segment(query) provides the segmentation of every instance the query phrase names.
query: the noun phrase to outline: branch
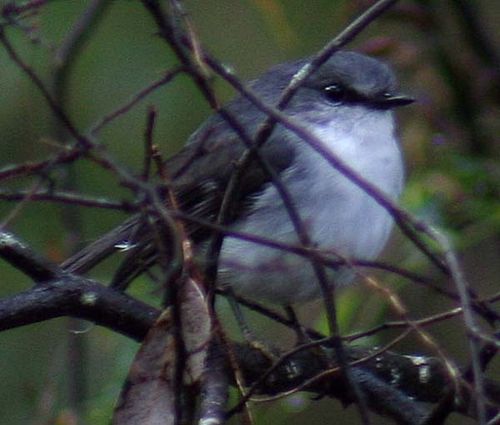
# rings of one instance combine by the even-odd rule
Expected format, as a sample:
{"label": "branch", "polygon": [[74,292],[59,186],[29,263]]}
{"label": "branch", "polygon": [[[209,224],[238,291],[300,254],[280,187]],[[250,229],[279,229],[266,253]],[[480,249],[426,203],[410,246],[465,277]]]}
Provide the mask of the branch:
{"label": "branch", "polygon": [[[0,301],[0,331],[66,315],[86,319],[136,340],[141,341],[158,316],[159,311],[124,294],[103,286],[91,280],[70,276],[37,287]],[[401,424],[419,424],[429,413],[417,405],[414,401],[436,403],[454,386],[447,373],[446,367],[440,359],[424,356],[408,356],[390,352],[380,353],[369,359],[370,352],[363,348],[349,347],[347,351],[351,363],[369,357],[367,361],[352,367],[353,377],[361,389],[371,410],[397,420]],[[275,396],[281,393],[289,394],[300,390],[338,399],[344,403],[353,403],[351,389],[339,376],[339,369],[328,367],[331,357],[326,360],[323,350],[309,349],[300,351],[286,358],[257,389],[260,395]],[[253,385],[272,366],[264,353],[246,344],[234,344],[234,351],[247,385]],[[460,398],[454,407],[455,412],[474,417],[473,404],[469,403],[473,398],[473,390],[463,385]],[[485,395],[500,405],[500,386],[497,382],[485,380]],[[223,356],[225,374],[232,377],[228,359]],[[489,405],[488,417],[498,413],[498,409]]]}
{"label": "branch", "polygon": [[60,279],[47,282],[43,285],[0,300],[0,331],[10,329],[59,317],[68,316],[85,319],[112,330],[123,334],[137,341],[141,341],[156,318],[159,314],[158,310],[125,294],[110,289],[92,280],[69,275]]}
{"label": "branch", "polygon": [[[63,316],[77,317],[92,321],[138,341],[142,340],[159,315],[158,310],[129,296],[91,280],[65,273],[45,260],[39,258],[12,236],[2,238],[11,242],[1,244],[0,255],[29,275],[43,277],[60,276],[31,289],[0,301],[0,331]],[[407,356],[386,351],[374,353],[364,348],[346,347],[349,362],[352,366],[353,378],[360,389],[370,409],[393,418],[401,424],[422,423],[428,412],[417,405],[414,401],[435,403],[455,388],[456,383],[449,377],[446,364],[440,359],[426,356]],[[274,397],[298,391],[308,391],[319,395],[337,398],[344,403],[351,403],[356,400],[349,385],[339,377],[339,368],[330,362],[335,358],[330,345],[323,343],[321,350],[311,346],[297,348],[291,353],[283,354],[275,365],[271,364],[268,356],[247,344],[234,343],[234,352],[248,386],[258,383],[257,390],[259,394]],[[463,383],[453,408],[456,412],[475,417],[474,388]],[[484,391],[487,398],[500,405],[500,385],[496,382],[485,380]],[[208,373],[206,391],[213,392],[215,399],[225,396]],[[226,351],[218,356],[224,364],[221,370],[220,362],[218,372],[224,371],[232,380],[232,370]],[[486,404],[488,418],[498,413],[498,408]],[[213,404],[204,407],[207,414],[213,411]]]}
{"label": "branch", "polygon": [[[426,356],[410,356],[387,351],[372,356],[370,350],[358,347],[348,347],[347,351],[355,379],[362,390],[370,408],[377,413],[391,417],[401,424],[419,424],[431,412],[418,406],[415,402],[437,403],[451,391],[453,393],[455,384],[449,377],[445,364],[438,358]],[[259,388],[260,394],[272,395],[296,392],[297,388],[323,396],[333,397],[350,404],[353,400],[351,391],[339,377],[338,368],[327,369],[325,355],[321,350],[309,349],[300,351],[290,356],[272,373],[267,378]],[[239,344],[235,349],[247,383],[252,383],[260,379],[269,369],[269,359],[256,349]],[[474,388],[463,385],[456,397],[452,410],[467,416],[475,417]],[[498,414],[500,403],[500,383],[486,379],[485,386],[486,394],[491,403],[488,407],[488,418]]]}

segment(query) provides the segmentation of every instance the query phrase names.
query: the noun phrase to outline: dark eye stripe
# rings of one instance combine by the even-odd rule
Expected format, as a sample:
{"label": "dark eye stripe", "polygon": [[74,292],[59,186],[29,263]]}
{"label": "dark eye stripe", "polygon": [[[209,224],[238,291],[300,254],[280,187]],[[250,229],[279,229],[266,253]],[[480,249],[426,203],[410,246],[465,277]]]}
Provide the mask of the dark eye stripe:
{"label": "dark eye stripe", "polygon": [[364,97],[340,84],[336,83],[323,87],[323,91],[330,101],[337,103],[351,103],[359,101],[364,99]]}
{"label": "dark eye stripe", "polygon": [[323,88],[323,90],[326,95],[330,101],[337,102],[343,102],[347,92],[343,86],[339,84],[332,84]]}

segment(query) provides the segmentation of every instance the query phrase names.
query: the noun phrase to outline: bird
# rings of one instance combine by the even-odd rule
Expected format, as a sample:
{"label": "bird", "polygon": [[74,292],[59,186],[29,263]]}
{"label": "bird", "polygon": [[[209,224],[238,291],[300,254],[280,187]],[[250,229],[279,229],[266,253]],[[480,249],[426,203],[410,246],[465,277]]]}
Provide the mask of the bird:
{"label": "bird", "polygon": [[[394,226],[391,214],[363,189],[331,164],[327,156],[332,154],[393,201],[397,201],[403,189],[405,173],[395,109],[413,102],[412,98],[400,93],[395,73],[388,64],[376,58],[350,50],[339,50],[334,53],[302,83],[282,112],[320,141],[326,156],[280,122],[276,123],[267,140],[257,150],[273,173],[267,171],[255,156],[242,173],[225,225],[229,231],[223,237],[217,264],[216,285],[245,298],[283,305],[295,305],[319,298],[322,293],[311,259],[296,252],[258,243],[259,238],[300,247],[301,241],[282,192],[286,191],[312,247],[325,255],[352,260],[375,260],[384,247]],[[215,222],[236,163],[248,149],[238,133],[219,112],[215,112],[195,131],[181,150],[165,161],[164,166],[170,177],[169,188],[176,197],[178,211],[197,220],[185,220],[185,228],[194,247],[196,262],[205,264],[210,240],[215,232],[202,222]],[[120,286],[159,262],[159,252],[154,225],[138,213],[63,263],[61,267],[70,272],[85,272],[109,255],[126,246],[130,252],[114,279],[114,285]],[[248,83],[248,87],[267,106],[276,106],[291,80],[311,59],[305,58],[277,65]],[[268,115],[241,94],[223,106],[223,111],[233,116],[252,144]],[[326,270],[327,283],[332,287],[346,286],[355,280],[355,273],[346,265]],[[275,175],[284,189],[280,191],[271,174]],[[166,199],[166,210],[173,210]],[[237,235],[252,235],[252,240]]]}

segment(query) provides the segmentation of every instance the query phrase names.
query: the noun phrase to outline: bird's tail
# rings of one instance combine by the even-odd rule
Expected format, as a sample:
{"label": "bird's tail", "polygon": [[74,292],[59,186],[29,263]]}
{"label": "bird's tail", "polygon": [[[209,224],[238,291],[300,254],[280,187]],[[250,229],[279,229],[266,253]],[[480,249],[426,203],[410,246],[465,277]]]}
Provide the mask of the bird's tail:
{"label": "bird's tail", "polygon": [[70,273],[82,274],[90,270],[96,265],[114,253],[133,249],[144,225],[140,215],[136,215],[127,220],[100,238],[84,248],[66,260],[61,264],[61,268]]}

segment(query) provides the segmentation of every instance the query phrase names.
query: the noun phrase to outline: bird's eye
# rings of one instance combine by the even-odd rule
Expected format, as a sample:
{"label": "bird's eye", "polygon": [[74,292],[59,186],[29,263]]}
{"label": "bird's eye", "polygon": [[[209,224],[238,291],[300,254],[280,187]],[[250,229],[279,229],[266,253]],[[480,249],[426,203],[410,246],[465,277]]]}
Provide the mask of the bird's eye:
{"label": "bird's eye", "polygon": [[342,85],[338,84],[332,84],[325,87],[324,86],[324,91],[329,100],[336,103],[342,102],[344,99],[346,94],[346,90],[345,89]]}

